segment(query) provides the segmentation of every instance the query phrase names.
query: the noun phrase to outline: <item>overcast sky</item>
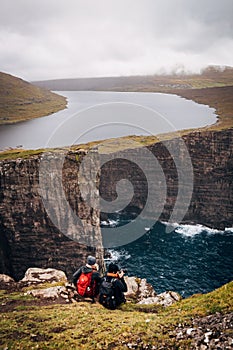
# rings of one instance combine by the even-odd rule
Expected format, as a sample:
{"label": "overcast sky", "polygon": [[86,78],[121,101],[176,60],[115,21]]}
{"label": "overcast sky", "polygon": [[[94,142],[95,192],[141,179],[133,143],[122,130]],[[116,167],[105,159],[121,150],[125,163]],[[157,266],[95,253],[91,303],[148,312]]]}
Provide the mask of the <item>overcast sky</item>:
{"label": "overcast sky", "polygon": [[212,64],[233,66],[233,0],[76,0],[0,0],[0,70],[23,78],[27,80],[43,80],[53,78],[70,78],[81,77],[150,74],[183,70],[197,72],[203,67]]}

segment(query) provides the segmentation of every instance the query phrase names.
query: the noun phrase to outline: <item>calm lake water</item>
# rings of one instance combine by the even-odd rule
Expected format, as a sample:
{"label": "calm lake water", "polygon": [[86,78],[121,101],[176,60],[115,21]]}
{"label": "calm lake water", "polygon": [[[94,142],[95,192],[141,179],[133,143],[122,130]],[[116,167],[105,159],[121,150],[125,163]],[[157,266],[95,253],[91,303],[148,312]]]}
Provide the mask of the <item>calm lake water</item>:
{"label": "calm lake water", "polygon": [[205,105],[201,105],[194,102],[175,95],[156,93],[124,92],[105,92],[79,91],[65,92],[57,92],[63,96],[67,97],[68,105],[66,109],[48,116],[12,125],[0,126],[0,149],[21,146],[26,149],[34,149],[48,147],[53,147],[66,146],[88,142],[90,141],[129,135],[150,135],[190,128],[200,127],[212,124],[216,121],[216,116],[213,109]]}

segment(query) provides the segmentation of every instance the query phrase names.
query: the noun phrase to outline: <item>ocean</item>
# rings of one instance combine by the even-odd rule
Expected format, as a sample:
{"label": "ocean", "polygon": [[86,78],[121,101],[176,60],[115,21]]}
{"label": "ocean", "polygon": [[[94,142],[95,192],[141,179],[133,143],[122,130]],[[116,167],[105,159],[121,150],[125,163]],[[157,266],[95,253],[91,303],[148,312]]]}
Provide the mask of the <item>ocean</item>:
{"label": "ocean", "polygon": [[[106,260],[106,265],[112,260],[122,268],[127,269],[128,276],[137,276],[141,278],[146,278],[153,286],[157,293],[171,290],[180,293],[184,298],[197,293],[206,293],[215,289],[232,280],[233,280],[233,229],[231,228],[222,231],[211,229],[201,225],[174,225],[174,230],[168,234],[166,231],[166,223],[157,222],[150,230],[145,227],[145,234],[137,240],[129,244],[109,250],[111,257]],[[111,226],[124,224],[118,220],[109,222]],[[106,226],[105,222],[102,226]]]}

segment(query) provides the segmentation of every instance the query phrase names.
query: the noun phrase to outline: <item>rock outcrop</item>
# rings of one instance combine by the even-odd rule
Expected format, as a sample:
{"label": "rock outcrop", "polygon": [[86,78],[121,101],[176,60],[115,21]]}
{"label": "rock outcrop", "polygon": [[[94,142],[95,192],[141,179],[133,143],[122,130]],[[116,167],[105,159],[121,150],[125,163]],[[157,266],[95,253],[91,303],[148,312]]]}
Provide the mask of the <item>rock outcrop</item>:
{"label": "rock outcrop", "polygon": [[28,284],[35,283],[43,283],[48,282],[46,283],[57,282],[64,282],[64,283],[68,282],[65,274],[63,271],[51,268],[44,269],[40,268],[29,268],[26,272],[23,279],[20,281]]}
{"label": "rock outcrop", "polygon": [[148,297],[139,301],[139,304],[156,304],[161,305],[165,307],[167,307],[182,299],[182,297],[177,293],[173,291],[168,291],[161,293],[153,297]]}
{"label": "rock outcrop", "polygon": [[0,289],[5,290],[17,290],[17,284],[13,278],[5,274],[0,274]]}
{"label": "rock outcrop", "polygon": [[125,280],[128,288],[128,290],[125,294],[126,297],[129,297],[139,301],[149,298],[152,298],[156,296],[156,292],[154,290],[153,286],[149,283],[144,278],[142,279],[137,277],[133,277],[125,276]]}
{"label": "rock outcrop", "polygon": [[52,287],[39,289],[34,289],[29,291],[24,294],[27,295],[31,295],[34,297],[40,298],[43,299],[58,299],[62,297],[64,295],[66,295],[66,290],[65,286],[56,286]]}
{"label": "rock outcrop", "polygon": [[9,276],[4,274],[0,274],[0,284],[6,284],[15,283],[14,279]]}
{"label": "rock outcrop", "polygon": [[[28,290],[23,294],[43,299],[50,299],[54,300],[63,299],[68,303],[73,303],[77,301],[87,300],[79,296],[74,285],[69,283],[64,272],[63,271],[51,268],[44,269],[40,268],[29,268],[26,272],[23,278],[19,282],[15,282],[9,275],[0,275],[0,287],[13,290],[18,290],[30,286],[34,286],[37,288]],[[154,304],[161,305],[165,307],[169,306],[182,299],[177,292],[165,292],[157,295],[151,284],[146,281],[148,280],[135,277],[124,276],[128,290],[125,295],[128,300],[140,304]],[[56,285],[48,287],[48,283]],[[60,282],[60,286],[56,284]]]}
{"label": "rock outcrop", "polygon": [[125,293],[125,296],[134,300],[139,304],[154,304],[161,305],[165,307],[169,306],[176,302],[181,300],[182,298],[179,294],[173,291],[166,291],[162,293],[158,294],[156,294],[156,292],[151,284],[146,281],[148,280],[135,277],[131,277],[125,276],[125,279],[128,289],[127,293]]}

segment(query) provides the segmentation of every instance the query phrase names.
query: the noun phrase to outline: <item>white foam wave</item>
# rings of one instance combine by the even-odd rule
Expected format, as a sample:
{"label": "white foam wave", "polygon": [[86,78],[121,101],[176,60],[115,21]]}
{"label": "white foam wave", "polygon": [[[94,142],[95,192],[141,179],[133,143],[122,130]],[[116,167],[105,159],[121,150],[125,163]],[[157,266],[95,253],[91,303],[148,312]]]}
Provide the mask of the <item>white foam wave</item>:
{"label": "white foam wave", "polygon": [[119,222],[119,220],[109,220],[107,221],[101,221],[101,226],[114,227],[116,227]]}
{"label": "white foam wave", "polygon": [[187,237],[192,237],[203,232],[204,231],[210,234],[215,234],[223,231],[221,231],[214,229],[209,228],[202,225],[189,225],[185,224],[187,225],[182,225],[178,226],[175,230],[175,232],[179,233]]}
{"label": "white foam wave", "polygon": [[196,235],[200,234],[203,232],[210,234],[218,234],[229,233],[233,233],[233,228],[227,228],[224,230],[219,230],[210,228],[200,224],[193,225],[187,224],[179,224],[175,223],[173,224],[169,224],[166,222],[162,222],[163,224],[171,226],[173,228],[174,232],[178,233],[186,237],[192,237]]}
{"label": "white foam wave", "polygon": [[113,249],[109,249],[108,252],[110,253],[110,257],[106,259],[108,261],[117,262],[123,258],[125,259],[123,260],[127,260],[132,256],[124,249],[120,249],[122,250],[117,251]]}

